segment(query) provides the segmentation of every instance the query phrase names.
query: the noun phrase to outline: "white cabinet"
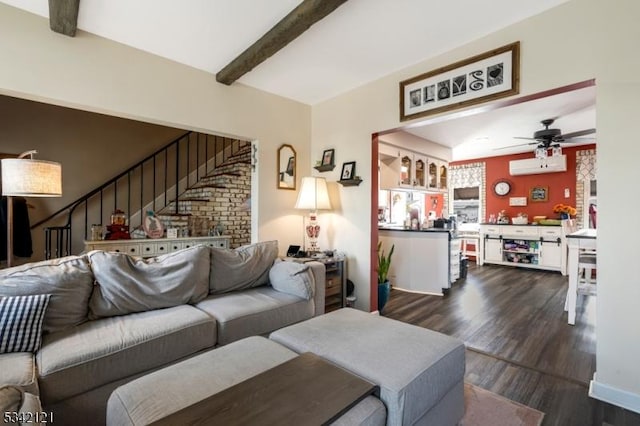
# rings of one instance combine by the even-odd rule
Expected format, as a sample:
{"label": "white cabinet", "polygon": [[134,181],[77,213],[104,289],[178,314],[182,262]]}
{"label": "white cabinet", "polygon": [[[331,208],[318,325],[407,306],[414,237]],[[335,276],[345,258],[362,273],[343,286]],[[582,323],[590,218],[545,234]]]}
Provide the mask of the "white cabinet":
{"label": "white cabinet", "polygon": [[181,238],[170,239],[166,238],[160,239],[145,239],[85,241],[85,251],[96,250],[125,253],[132,256],[149,257],[156,256],[201,244],[212,247],[229,248],[230,237],[226,236],[213,236],[211,237],[203,237]]}
{"label": "white cabinet", "polygon": [[488,263],[558,271],[566,275],[566,241],[559,226],[511,225],[482,224],[480,228],[481,245],[480,264]]}
{"label": "white cabinet", "polygon": [[395,189],[418,190],[446,191],[447,187],[447,183],[448,163],[444,161],[431,159],[425,154],[396,148],[386,144],[381,143],[379,146],[379,167],[380,189]]}
{"label": "white cabinet", "polygon": [[433,190],[442,191],[446,191],[448,186],[448,165],[446,162],[439,160],[430,160],[428,166],[428,189]]}
{"label": "white cabinet", "polygon": [[563,274],[566,274],[566,241],[564,238],[561,227],[548,227],[539,229],[540,237],[540,265],[550,269],[561,269]]}
{"label": "white cabinet", "polygon": [[500,262],[502,261],[502,241],[497,237],[491,237],[483,239],[484,245],[484,255],[483,262],[491,263]]}

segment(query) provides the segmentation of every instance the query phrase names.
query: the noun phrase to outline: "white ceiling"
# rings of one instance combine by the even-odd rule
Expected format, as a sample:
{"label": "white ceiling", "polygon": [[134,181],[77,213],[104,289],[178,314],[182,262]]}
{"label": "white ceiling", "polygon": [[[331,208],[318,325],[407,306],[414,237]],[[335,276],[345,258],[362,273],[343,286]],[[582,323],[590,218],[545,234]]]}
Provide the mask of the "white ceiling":
{"label": "white ceiling", "polygon": [[[562,3],[568,0],[492,0],[481,5],[475,0],[350,0],[270,58],[239,79],[239,83],[311,105],[333,97],[418,62],[445,52]],[[259,38],[302,1],[300,0],[183,0],[81,0],[78,21],[79,29],[212,73],[212,80],[216,73]],[[566,132],[595,127],[595,94],[565,95],[501,109],[471,117],[446,121],[409,131],[427,139],[453,148],[454,160],[522,152],[529,149],[493,151],[495,147],[515,143],[511,136],[529,136],[541,127],[538,122],[545,118],[560,117],[555,126]],[[48,18],[48,0],[0,0],[5,3]]]}
{"label": "white ceiling", "polygon": [[[240,79],[240,83],[311,105],[362,85],[410,65],[445,52],[562,3],[568,0],[493,0],[480,4],[475,0],[350,0],[312,27],[283,49]],[[215,74],[266,32],[302,1],[295,0],[81,0],[78,21],[79,29]],[[48,18],[48,0],[0,0],[5,3]]]}
{"label": "white ceiling", "polygon": [[[556,119],[551,128],[558,128],[565,134],[588,129],[596,128],[596,116],[595,111],[596,91],[595,86],[585,88],[468,116],[439,122],[434,124],[406,129],[407,132],[452,148],[453,160],[461,160],[526,152],[534,152],[537,142],[518,139],[513,137],[532,137],[535,131],[545,129],[539,121],[550,118]],[[563,144],[563,146],[574,146],[596,142],[595,134],[575,139],[580,143]]]}

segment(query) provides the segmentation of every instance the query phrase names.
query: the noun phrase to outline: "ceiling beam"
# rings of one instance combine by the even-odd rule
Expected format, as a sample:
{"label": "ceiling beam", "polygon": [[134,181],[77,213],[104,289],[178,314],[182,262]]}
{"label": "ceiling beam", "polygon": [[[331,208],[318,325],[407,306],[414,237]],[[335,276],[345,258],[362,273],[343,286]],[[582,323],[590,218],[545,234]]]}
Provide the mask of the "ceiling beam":
{"label": "ceiling beam", "polygon": [[80,0],[49,0],[50,29],[55,32],[72,37],[74,37],[76,32],[79,7]]}
{"label": "ceiling beam", "polygon": [[300,4],[258,40],[216,74],[216,80],[222,84],[230,85],[242,76],[283,48],[313,25],[331,13],[348,0],[303,0]]}

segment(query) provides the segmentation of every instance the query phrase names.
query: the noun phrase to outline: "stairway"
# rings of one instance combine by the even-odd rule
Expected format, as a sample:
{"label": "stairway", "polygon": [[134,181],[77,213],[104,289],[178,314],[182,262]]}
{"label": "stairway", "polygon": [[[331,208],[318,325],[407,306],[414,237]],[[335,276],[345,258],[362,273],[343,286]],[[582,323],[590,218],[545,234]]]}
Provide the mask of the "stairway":
{"label": "stairway", "polygon": [[220,164],[210,173],[202,177],[193,185],[181,194],[177,201],[173,201],[155,214],[166,228],[178,228],[178,236],[203,236],[218,233],[231,236],[230,247],[236,247],[250,243],[251,231],[251,214],[249,201],[251,193],[251,145],[247,144]]}
{"label": "stairway", "polygon": [[89,239],[92,224],[109,225],[112,212],[117,209],[125,212],[130,233],[135,237],[144,236],[142,229],[142,220],[148,211],[153,211],[164,222],[165,228],[177,228],[185,236],[207,235],[211,232],[218,232],[231,237],[230,246],[236,247],[250,242],[251,214],[250,210],[252,146],[250,142],[218,136],[188,132],[126,170],[31,227],[38,230],[44,225],[44,250],[46,259],[81,253],[84,248],[84,240]]}

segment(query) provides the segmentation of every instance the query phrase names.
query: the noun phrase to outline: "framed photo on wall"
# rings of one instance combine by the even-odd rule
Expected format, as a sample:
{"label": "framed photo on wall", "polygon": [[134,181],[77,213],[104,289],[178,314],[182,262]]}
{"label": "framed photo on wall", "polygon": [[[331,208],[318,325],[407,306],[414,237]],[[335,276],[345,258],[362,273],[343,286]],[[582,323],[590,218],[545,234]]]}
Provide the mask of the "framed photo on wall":
{"label": "framed photo on wall", "polygon": [[520,45],[518,41],[472,57],[471,57],[400,82],[400,122],[491,101],[519,93],[519,87]]}
{"label": "framed photo on wall", "polygon": [[323,155],[321,164],[322,166],[333,165],[334,163],[335,150],[333,149],[328,149],[323,152]]}
{"label": "framed photo on wall", "polygon": [[355,174],[356,163],[357,162],[353,161],[351,162],[347,162],[343,163],[341,175],[340,180],[350,180],[354,178]]}
{"label": "framed photo on wall", "polygon": [[535,186],[530,189],[529,198],[531,202],[544,202],[548,201],[548,190],[549,190],[548,186]]}

